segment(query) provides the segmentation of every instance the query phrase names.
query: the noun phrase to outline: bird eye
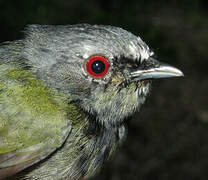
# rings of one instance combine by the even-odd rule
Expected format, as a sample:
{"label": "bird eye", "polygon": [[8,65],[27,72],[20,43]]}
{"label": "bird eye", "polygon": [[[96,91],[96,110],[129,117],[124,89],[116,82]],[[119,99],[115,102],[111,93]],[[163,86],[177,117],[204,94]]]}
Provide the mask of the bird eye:
{"label": "bird eye", "polygon": [[89,58],[86,62],[86,69],[89,74],[94,77],[99,78],[103,77],[108,71],[109,67],[109,63],[107,59],[105,57],[101,56],[93,56]]}

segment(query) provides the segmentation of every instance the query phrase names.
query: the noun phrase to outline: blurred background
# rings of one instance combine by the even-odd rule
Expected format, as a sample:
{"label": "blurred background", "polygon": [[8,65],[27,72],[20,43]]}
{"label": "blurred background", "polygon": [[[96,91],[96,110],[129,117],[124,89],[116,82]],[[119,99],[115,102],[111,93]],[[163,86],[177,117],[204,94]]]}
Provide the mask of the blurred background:
{"label": "blurred background", "polygon": [[0,0],[0,42],[18,39],[23,37],[22,30],[26,24],[74,24],[79,23],[102,24],[107,24],[121,27],[133,33],[142,37],[145,41],[155,52],[157,59],[174,65],[183,71],[186,77],[180,78],[158,80],[154,81],[151,95],[139,113],[134,116],[129,125],[129,134],[127,139],[123,146],[114,158],[110,162],[106,164],[101,173],[92,180],[204,180],[208,180],[208,72],[208,0],[148,0],[107,0],[103,1],[91,0],[18,0]]}

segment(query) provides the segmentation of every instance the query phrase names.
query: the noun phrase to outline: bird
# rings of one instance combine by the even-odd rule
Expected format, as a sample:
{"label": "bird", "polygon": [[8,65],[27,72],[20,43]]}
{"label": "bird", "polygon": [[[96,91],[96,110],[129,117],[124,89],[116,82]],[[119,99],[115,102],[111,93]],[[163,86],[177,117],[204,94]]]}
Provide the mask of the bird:
{"label": "bird", "polygon": [[72,180],[89,179],[98,173],[102,168],[104,163],[114,156],[127,137],[127,124],[131,116],[140,109],[146,98],[150,93],[152,81],[159,78],[180,77],[184,74],[177,68],[154,59],[154,53],[141,38],[122,28],[109,25],[94,25],[86,24],[64,25],[43,25],[34,24],[25,26],[23,39],[0,43],[0,179],[14,179],[23,180],[28,179],[37,180],[56,180],[67,179]]}

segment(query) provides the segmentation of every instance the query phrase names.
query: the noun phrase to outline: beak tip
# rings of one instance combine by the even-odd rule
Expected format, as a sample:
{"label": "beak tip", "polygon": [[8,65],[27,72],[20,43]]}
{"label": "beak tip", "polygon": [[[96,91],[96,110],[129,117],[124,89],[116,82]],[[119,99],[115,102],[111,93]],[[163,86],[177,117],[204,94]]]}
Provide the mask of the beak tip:
{"label": "beak tip", "polygon": [[184,75],[182,71],[175,67],[171,66],[167,64],[162,64],[159,69],[160,69],[160,71],[164,73],[164,77],[184,77]]}
{"label": "beak tip", "polygon": [[175,68],[175,76],[180,77],[184,77],[184,73],[180,70]]}

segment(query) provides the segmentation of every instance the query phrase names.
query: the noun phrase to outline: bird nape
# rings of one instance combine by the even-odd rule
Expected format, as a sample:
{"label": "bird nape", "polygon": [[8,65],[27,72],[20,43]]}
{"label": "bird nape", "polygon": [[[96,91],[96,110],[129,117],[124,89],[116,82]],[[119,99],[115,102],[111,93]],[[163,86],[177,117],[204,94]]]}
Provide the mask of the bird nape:
{"label": "bird nape", "polygon": [[61,25],[57,26],[47,25],[30,25],[25,28],[25,39],[2,43],[0,47],[0,169],[0,179],[36,179],[46,180],[53,179],[57,180],[64,179],[77,180],[84,177],[86,179],[91,177],[99,171],[105,161],[113,155],[126,137],[126,118],[130,116],[140,108],[149,92],[152,79],[170,77],[183,76],[182,72],[176,68],[153,59],[154,54],[140,38],[121,28],[111,26],[80,24],[76,25]]}

